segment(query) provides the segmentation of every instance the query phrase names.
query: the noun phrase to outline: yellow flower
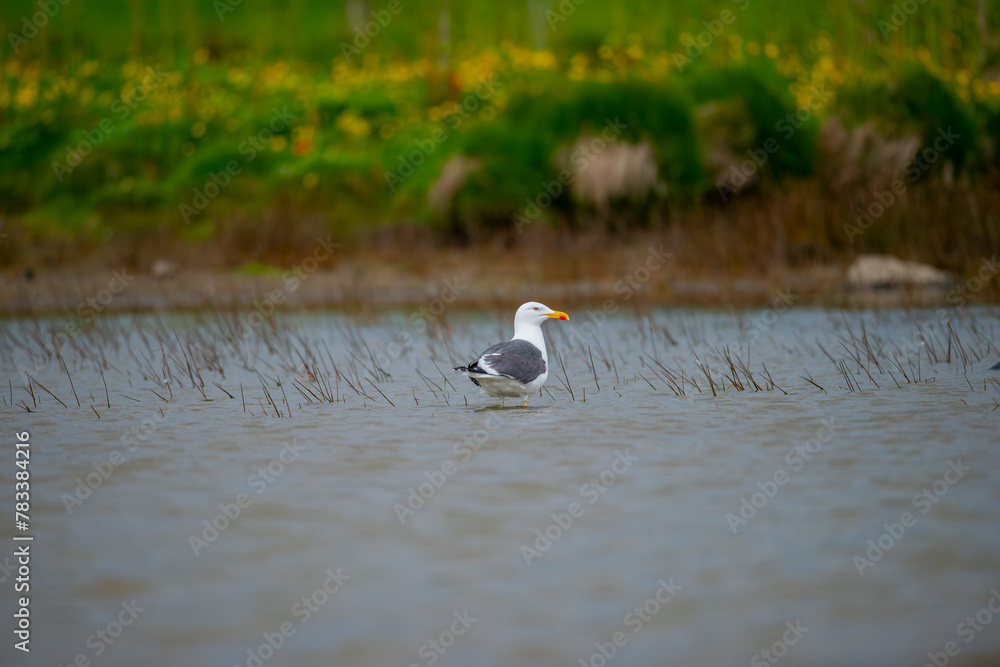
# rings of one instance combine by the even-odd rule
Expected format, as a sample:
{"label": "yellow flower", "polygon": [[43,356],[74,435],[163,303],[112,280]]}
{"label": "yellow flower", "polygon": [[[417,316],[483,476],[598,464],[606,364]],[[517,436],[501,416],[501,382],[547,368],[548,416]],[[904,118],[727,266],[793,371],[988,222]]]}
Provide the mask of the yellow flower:
{"label": "yellow flower", "polygon": [[756,42],[747,42],[746,49],[747,53],[753,56],[758,56],[761,50],[760,45]]}
{"label": "yellow flower", "polygon": [[779,49],[777,45],[773,43],[767,43],[764,50],[765,54],[770,58],[774,59],[779,56]]}
{"label": "yellow flower", "polygon": [[209,50],[205,47],[201,47],[195,51],[192,57],[193,62],[197,65],[201,65],[208,61],[210,54]]}
{"label": "yellow flower", "polygon": [[533,56],[532,63],[536,68],[545,69],[554,69],[557,65],[557,61],[554,55],[548,51],[536,51]]}
{"label": "yellow flower", "polygon": [[226,78],[233,85],[238,88],[244,88],[251,82],[251,78],[247,71],[241,68],[233,67],[228,70]]}
{"label": "yellow flower", "polygon": [[358,138],[368,137],[371,132],[371,126],[369,122],[355,114],[352,110],[346,110],[337,117],[336,124],[339,129],[347,135]]}
{"label": "yellow flower", "polygon": [[25,85],[19,86],[15,95],[15,104],[17,107],[26,108],[32,107],[36,103],[38,95],[38,87],[33,82]]}
{"label": "yellow flower", "polygon": [[743,48],[743,40],[739,35],[733,34],[728,37],[729,57],[735,60],[742,58]]}
{"label": "yellow flower", "polygon": [[292,138],[294,142],[305,141],[311,141],[315,133],[315,127],[308,125],[303,125],[297,126],[292,130]]}
{"label": "yellow flower", "polygon": [[318,175],[314,172],[308,172],[303,176],[302,181],[303,186],[307,189],[311,189],[317,185],[319,181]]}

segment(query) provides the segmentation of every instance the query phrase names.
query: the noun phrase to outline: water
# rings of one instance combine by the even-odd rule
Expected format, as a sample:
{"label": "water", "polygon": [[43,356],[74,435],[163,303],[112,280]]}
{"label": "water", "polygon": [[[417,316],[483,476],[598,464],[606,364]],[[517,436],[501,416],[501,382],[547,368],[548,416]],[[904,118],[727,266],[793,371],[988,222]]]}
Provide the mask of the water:
{"label": "water", "polygon": [[[43,354],[46,335],[66,330],[67,320],[9,320],[0,325],[0,379],[12,381],[0,409],[4,434],[4,504],[12,506],[13,431],[31,433],[31,654],[23,655],[5,631],[0,656],[3,665],[346,665],[722,665],[921,665],[949,647],[951,664],[998,664],[1000,649],[1000,586],[999,374],[984,370],[998,359],[995,307],[956,315],[949,362],[947,325],[918,332],[936,311],[847,312],[798,307],[785,313],[670,310],[639,317],[620,312],[594,324],[581,307],[570,322],[546,323],[554,369],[543,396],[503,410],[450,368],[509,333],[508,315],[448,312],[448,327],[427,327],[404,311],[368,319],[324,312],[276,316],[239,343],[225,342],[235,316],[223,313],[123,316],[100,319],[62,347],[81,407],[60,362]],[[747,362],[746,337],[756,390],[743,375],[727,382],[718,353],[724,345]],[[11,626],[14,574],[4,569],[2,613]],[[694,357],[711,366],[716,397]],[[9,568],[15,543],[7,540],[0,561]],[[676,374],[675,391],[654,358]],[[863,334],[880,366],[866,360]],[[851,358],[841,342],[866,365],[871,378]],[[818,345],[847,370],[846,379]]]}

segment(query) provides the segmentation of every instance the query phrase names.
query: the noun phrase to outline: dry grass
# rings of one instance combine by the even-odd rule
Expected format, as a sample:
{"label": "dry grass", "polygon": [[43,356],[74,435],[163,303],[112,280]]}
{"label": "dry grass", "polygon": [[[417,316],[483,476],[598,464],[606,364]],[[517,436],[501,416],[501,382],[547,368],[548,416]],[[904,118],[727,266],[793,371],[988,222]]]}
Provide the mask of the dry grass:
{"label": "dry grass", "polygon": [[[426,287],[457,275],[468,281],[478,296],[514,302],[525,292],[545,291],[563,299],[604,298],[617,282],[640,266],[650,245],[672,254],[669,263],[652,275],[639,296],[654,303],[683,300],[717,304],[765,298],[773,287],[794,283],[801,293],[829,299],[840,287],[844,268],[860,253],[884,253],[933,265],[959,276],[971,276],[1000,244],[1000,182],[930,175],[897,199],[864,233],[850,240],[844,225],[857,225],[857,208],[874,202],[873,189],[890,186],[870,176],[906,156],[911,147],[905,142],[887,142],[869,127],[838,138],[855,172],[830,165],[820,178],[743,190],[726,203],[703,202],[684,210],[653,210],[656,223],[622,232],[615,224],[581,229],[567,222],[554,227],[536,224],[518,234],[513,227],[498,230],[478,229],[458,240],[447,232],[403,225],[378,230],[330,232],[339,226],[319,213],[269,212],[254,218],[238,217],[219,222],[213,240],[193,244],[165,233],[139,236],[122,235],[102,244],[32,239],[23,235],[8,237],[1,250],[8,265],[3,281],[13,287],[0,297],[0,311],[72,308],[113,268],[127,267],[140,277],[112,307],[135,307],[143,301],[128,294],[150,296],[156,305],[210,306],[225,291],[231,303],[247,303],[275,282],[274,277],[312,252],[317,237],[330,235],[342,247],[291,302],[310,305],[369,301],[373,297],[388,302],[404,303],[422,300]],[[155,261],[170,259],[181,267],[178,280],[157,282],[147,277]],[[273,266],[272,274],[249,276],[233,271],[248,262]],[[976,300],[987,301],[997,298],[997,281],[992,279]],[[201,298],[206,284],[214,285],[215,298]],[[29,294],[53,294],[47,306]],[[36,278],[30,284],[22,276],[28,271]]]}

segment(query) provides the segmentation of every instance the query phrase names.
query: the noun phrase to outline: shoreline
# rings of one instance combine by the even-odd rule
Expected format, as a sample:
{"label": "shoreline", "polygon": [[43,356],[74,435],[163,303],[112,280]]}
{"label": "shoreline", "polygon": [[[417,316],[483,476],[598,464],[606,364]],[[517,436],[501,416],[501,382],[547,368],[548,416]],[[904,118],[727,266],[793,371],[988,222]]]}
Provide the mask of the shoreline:
{"label": "shoreline", "polygon": [[[640,261],[632,271],[614,272],[609,266],[595,276],[547,279],[530,270],[523,277],[504,263],[491,266],[469,263],[460,268],[443,261],[433,269],[417,272],[394,267],[342,261],[335,267],[306,274],[277,270],[256,275],[215,270],[179,270],[174,277],[160,278],[126,267],[49,270],[30,279],[8,272],[0,277],[6,288],[0,292],[0,317],[60,316],[70,314],[89,320],[102,313],[157,312],[200,310],[258,310],[262,312],[331,309],[367,313],[420,307],[476,309],[508,308],[529,300],[537,300],[566,308],[609,303],[641,310],[654,307],[750,308],[769,305],[776,299],[789,294],[796,305],[848,308],[878,308],[947,306],[961,284],[957,280],[954,287],[903,288],[852,290],[845,285],[843,267],[831,266],[776,270],[766,275],[722,275],[664,267],[653,271]],[[1000,302],[992,285],[965,302],[987,305]]]}

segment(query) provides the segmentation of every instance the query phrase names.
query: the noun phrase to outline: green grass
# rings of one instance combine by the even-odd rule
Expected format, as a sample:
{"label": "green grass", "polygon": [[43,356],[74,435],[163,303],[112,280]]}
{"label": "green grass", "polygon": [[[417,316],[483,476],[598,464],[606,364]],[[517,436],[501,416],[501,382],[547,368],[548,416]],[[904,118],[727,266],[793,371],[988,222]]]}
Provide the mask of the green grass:
{"label": "green grass", "polygon": [[[887,138],[916,134],[930,148],[942,127],[953,127],[961,138],[946,154],[956,171],[983,188],[997,171],[1000,140],[1000,93],[987,87],[1000,63],[995,45],[1000,0],[985,1],[985,26],[970,2],[925,3],[896,30],[882,34],[898,2],[830,3],[698,1],[616,3],[588,0],[563,17],[557,3],[449,3],[449,39],[441,41],[439,5],[407,1],[348,66],[340,45],[356,43],[347,4],[310,1],[242,3],[220,17],[210,2],[115,0],[89,4],[73,0],[15,52],[9,39],[0,44],[0,214],[33,239],[70,238],[95,242],[108,234],[152,230],[203,242],[243,224],[240,235],[254,235],[254,220],[277,210],[285,221],[316,215],[333,231],[362,231],[402,224],[459,231],[466,225],[502,230],[560,170],[556,153],[582,136],[599,133],[609,117],[625,121],[623,141],[650,143],[667,193],[650,201],[616,203],[618,213],[637,227],[668,214],[697,217],[713,204],[715,185],[705,147],[722,142],[737,157],[776,138],[782,147],[761,169],[762,193],[784,193],[817,177],[821,124],[836,114],[849,128],[873,121]],[[430,209],[426,196],[448,159],[458,154],[480,161],[445,214]],[[815,84],[830,92],[831,101],[816,109],[791,137],[781,134],[777,123],[802,106],[801,90]],[[37,1],[0,0],[0,29],[20,33],[23,17],[38,11]],[[542,216],[549,225],[578,224],[586,217],[564,192]],[[147,66],[160,67],[169,76],[125,112],[119,102],[141,81]],[[182,212],[233,163],[240,173],[187,222]],[[104,122],[113,127],[71,171],[53,169]],[[433,136],[444,136],[396,188],[385,179]],[[499,87],[483,100],[475,97],[478,76],[494,76]],[[276,108],[294,117],[270,134]],[[269,142],[250,149],[247,141],[266,130]],[[0,249],[0,264],[13,261],[14,245]],[[836,200],[830,206],[850,214],[852,203]],[[455,115],[456,106],[472,101],[477,108]],[[380,13],[388,2],[373,1],[369,9]],[[680,53],[694,57],[678,69]]]}
{"label": "green grass", "polygon": [[[842,55],[867,65],[878,63],[883,57],[875,47],[886,41],[901,47],[926,46],[944,67],[967,67],[982,59],[990,50],[982,43],[976,3],[949,1],[922,4],[897,30],[883,31],[899,2],[886,0],[861,3],[845,0],[817,3],[777,0],[765,3],[724,0],[679,0],[669,3],[641,0],[624,4],[598,0],[587,0],[551,27],[544,10],[560,15],[559,3],[449,3],[451,41],[444,48],[437,42],[441,3],[422,4],[414,0],[401,0],[402,8],[363,51],[388,58],[436,57],[443,48],[453,54],[460,44],[495,45],[503,42],[551,48],[562,56],[624,41],[632,34],[654,49],[682,50],[681,35],[701,33],[727,9],[736,17],[731,26],[746,41],[773,42],[808,56],[818,35],[825,35]],[[108,0],[98,3],[68,2],[25,49],[32,56],[59,62],[72,58],[96,58],[107,62],[139,57],[178,63],[202,45],[224,59],[242,54],[326,64],[340,55],[340,42],[353,43],[355,25],[344,2],[310,0],[243,2],[219,16],[216,3],[191,0]],[[0,4],[4,33],[21,27],[21,18],[39,10],[35,0],[3,0]],[[983,3],[989,31],[996,31],[999,3],[989,0]],[[387,0],[358,4],[377,12],[386,8]],[[8,57],[14,49],[5,39],[3,55]]]}

